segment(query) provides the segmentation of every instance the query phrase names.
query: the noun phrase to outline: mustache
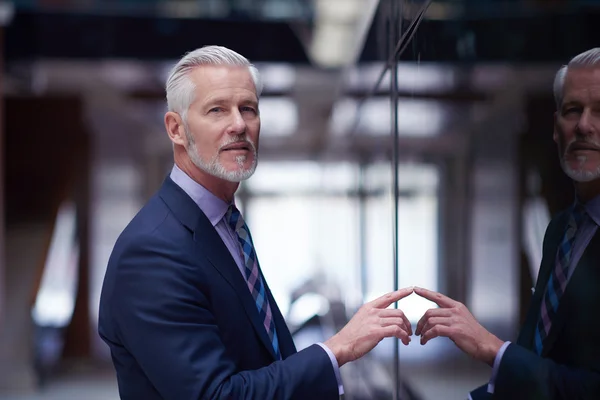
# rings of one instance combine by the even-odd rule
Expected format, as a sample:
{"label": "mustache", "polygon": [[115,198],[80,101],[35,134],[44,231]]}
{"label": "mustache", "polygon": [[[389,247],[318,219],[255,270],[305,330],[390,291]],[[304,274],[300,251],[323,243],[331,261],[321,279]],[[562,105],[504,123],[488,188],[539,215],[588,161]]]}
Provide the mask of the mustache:
{"label": "mustache", "polygon": [[232,144],[241,143],[248,145],[252,150],[254,152],[256,152],[256,145],[251,141],[247,139],[245,135],[241,135],[233,136],[224,143],[220,144],[219,150],[220,152],[223,148]]}
{"label": "mustache", "polygon": [[565,153],[572,151],[574,147],[585,145],[599,149],[600,149],[600,143],[597,142],[593,140],[585,139],[576,139],[574,140],[573,140],[569,143],[568,144],[565,149]]}

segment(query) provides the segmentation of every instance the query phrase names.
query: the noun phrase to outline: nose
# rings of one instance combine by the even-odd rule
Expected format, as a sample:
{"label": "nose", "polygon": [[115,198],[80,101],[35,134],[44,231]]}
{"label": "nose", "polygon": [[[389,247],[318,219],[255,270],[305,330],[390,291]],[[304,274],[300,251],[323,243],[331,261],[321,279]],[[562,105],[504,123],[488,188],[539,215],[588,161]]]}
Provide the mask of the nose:
{"label": "nose", "polygon": [[246,122],[240,112],[237,109],[232,112],[231,116],[231,120],[227,130],[227,133],[231,135],[240,135],[246,132]]}
{"label": "nose", "polygon": [[598,121],[594,120],[596,119],[592,114],[591,110],[587,107],[582,113],[577,125],[577,133],[583,136],[587,136],[592,135],[596,132],[596,125]]}

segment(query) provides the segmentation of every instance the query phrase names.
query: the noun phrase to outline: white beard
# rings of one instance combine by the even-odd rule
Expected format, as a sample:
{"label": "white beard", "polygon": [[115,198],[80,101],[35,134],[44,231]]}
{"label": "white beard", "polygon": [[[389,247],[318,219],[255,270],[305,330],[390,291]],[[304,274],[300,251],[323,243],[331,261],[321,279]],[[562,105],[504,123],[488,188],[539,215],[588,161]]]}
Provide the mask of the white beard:
{"label": "white beard", "polygon": [[245,169],[244,166],[247,156],[243,155],[237,156],[236,159],[239,169],[232,171],[226,170],[219,160],[219,152],[207,163],[198,155],[197,147],[193,137],[186,128],[185,132],[188,140],[187,153],[190,159],[195,166],[207,173],[218,178],[231,182],[240,182],[251,177],[255,171],[258,160],[256,146],[250,141],[246,139],[241,135],[233,137],[227,142],[221,145],[219,150],[227,145],[238,142],[244,142],[251,147],[254,156],[251,166]]}
{"label": "white beard", "polygon": [[[600,165],[593,171],[584,170],[580,168],[576,169],[569,167],[562,156],[561,158],[561,165],[564,172],[573,180],[577,182],[589,182],[600,178]],[[582,167],[587,160],[587,156],[579,156],[578,158]]]}
{"label": "white beard", "polygon": [[577,182],[589,182],[600,178],[600,164],[595,170],[591,171],[584,170],[583,167],[587,161],[587,156],[583,155],[576,157],[579,162],[579,168],[571,168],[565,160],[565,156],[569,151],[572,145],[577,142],[585,142],[590,144],[596,147],[600,147],[595,141],[587,140],[572,140],[565,148],[564,154],[560,155],[560,160],[561,166],[564,172],[573,180]]}

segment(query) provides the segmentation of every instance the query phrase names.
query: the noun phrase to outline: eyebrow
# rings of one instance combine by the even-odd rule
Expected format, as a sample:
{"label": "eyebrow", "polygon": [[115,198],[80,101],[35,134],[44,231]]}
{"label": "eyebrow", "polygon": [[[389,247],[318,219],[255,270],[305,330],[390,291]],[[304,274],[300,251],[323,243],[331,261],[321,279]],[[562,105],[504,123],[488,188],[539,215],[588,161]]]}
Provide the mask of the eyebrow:
{"label": "eyebrow", "polygon": [[563,101],[562,107],[572,106],[581,105],[581,102],[577,100],[573,99],[568,99],[565,101]]}
{"label": "eyebrow", "polygon": [[[229,98],[221,97],[215,97],[217,98],[210,99],[204,103],[204,106],[219,105],[223,105],[231,103],[233,101]],[[245,105],[249,105],[258,106],[258,102],[257,100],[246,98],[248,99],[242,99],[239,104]]]}

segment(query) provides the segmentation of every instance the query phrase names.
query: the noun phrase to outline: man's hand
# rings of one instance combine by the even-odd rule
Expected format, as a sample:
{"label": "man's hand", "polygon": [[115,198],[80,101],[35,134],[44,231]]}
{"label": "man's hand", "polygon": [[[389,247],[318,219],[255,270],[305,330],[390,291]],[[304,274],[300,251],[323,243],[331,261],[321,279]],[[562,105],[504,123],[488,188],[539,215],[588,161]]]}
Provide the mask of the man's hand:
{"label": "man's hand", "polygon": [[393,303],[413,293],[413,288],[409,287],[392,292],[363,305],[343,329],[324,343],[334,354],[340,367],[346,363],[358,359],[373,349],[384,337],[398,337],[406,346],[410,341],[412,330],[410,323],[404,314],[400,309],[386,309]]}
{"label": "man's hand", "polygon": [[421,335],[421,344],[423,345],[433,338],[440,336],[449,338],[464,352],[478,360],[493,366],[494,360],[503,342],[484,328],[478,322],[463,304],[436,292],[421,288],[415,288],[415,293],[437,304],[440,308],[429,309],[419,321],[416,330],[416,335]]}

